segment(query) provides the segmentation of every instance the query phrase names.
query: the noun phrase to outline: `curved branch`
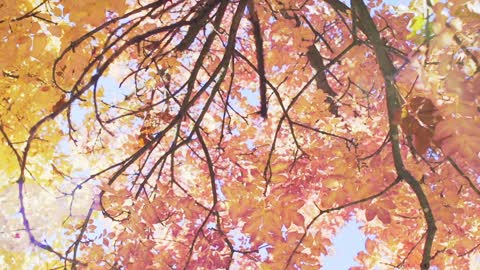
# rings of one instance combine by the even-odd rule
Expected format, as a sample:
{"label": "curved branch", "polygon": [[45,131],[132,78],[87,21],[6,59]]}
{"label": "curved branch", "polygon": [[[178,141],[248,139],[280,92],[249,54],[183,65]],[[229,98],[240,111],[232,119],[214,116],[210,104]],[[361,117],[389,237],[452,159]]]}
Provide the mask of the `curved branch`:
{"label": "curved branch", "polygon": [[357,200],[335,207],[323,210],[320,209],[320,211],[310,222],[305,229],[305,231],[298,241],[295,247],[290,254],[285,265],[284,270],[288,269],[291,262],[298,249],[307,235],[310,229],[314,224],[318,218],[324,214],[339,210],[361,203],[372,200],[384,194],[399,183],[402,179],[400,177],[396,177],[398,178],[383,190],[373,195]]}
{"label": "curved branch", "polygon": [[369,11],[362,0],[352,0],[352,8],[354,19],[358,24],[359,28],[363,31],[372,44],[375,51],[376,57],[384,78],[386,91],[388,115],[391,138],[392,151],[396,170],[398,175],[407,182],[415,194],[421,206],[427,226],[426,238],[423,252],[422,261],[420,267],[424,270],[428,270],[430,266],[431,255],[431,251],[436,231],[435,219],[432,212],[429,201],[418,180],[405,168],[401,154],[398,125],[395,121],[395,113],[402,108],[398,97],[399,92],[394,82],[396,70],[391,60],[388,55],[385,45],[370,15]]}

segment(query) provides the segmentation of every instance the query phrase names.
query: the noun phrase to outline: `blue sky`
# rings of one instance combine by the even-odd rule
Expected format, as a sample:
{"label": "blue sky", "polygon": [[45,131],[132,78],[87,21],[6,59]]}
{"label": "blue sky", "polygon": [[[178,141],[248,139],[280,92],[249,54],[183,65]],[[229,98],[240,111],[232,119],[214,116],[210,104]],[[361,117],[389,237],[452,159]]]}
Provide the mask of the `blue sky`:
{"label": "blue sky", "polygon": [[367,238],[359,229],[360,224],[353,220],[352,220],[343,227],[332,241],[334,246],[334,254],[322,258],[323,269],[327,270],[348,269],[353,266],[357,266],[359,265],[354,259],[357,253],[365,249],[364,245]]}

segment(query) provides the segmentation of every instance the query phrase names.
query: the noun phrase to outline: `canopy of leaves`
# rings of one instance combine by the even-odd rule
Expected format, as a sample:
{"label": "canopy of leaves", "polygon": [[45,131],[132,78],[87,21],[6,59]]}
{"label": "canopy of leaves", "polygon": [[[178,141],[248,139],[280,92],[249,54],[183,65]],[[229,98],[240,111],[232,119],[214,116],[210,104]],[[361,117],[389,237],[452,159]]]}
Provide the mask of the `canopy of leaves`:
{"label": "canopy of leaves", "polygon": [[356,258],[360,269],[430,269],[478,269],[480,257],[480,94],[479,56],[480,3],[476,0],[434,1],[413,1],[407,6],[391,6],[380,1],[297,0],[157,0],[121,1],[1,0],[0,7],[0,154],[2,161],[0,168],[0,265],[17,269],[320,269],[323,255],[333,253],[331,239],[347,221],[356,220],[369,238]]}

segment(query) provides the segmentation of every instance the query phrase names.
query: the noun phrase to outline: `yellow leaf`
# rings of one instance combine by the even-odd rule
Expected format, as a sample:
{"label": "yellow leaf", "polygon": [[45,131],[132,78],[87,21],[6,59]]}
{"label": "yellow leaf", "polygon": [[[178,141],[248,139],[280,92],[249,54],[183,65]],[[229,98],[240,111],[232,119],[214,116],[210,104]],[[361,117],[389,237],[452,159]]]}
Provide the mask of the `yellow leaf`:
{"label": "yellow leaf", "polygon": [[43,34],[36,35],[33,40],[33,43],[32,56],[38,59],[42,56],[41,55],[45,53],[45,49],[47,45],[48,41],[48,39],[47,35],[42,33]]}

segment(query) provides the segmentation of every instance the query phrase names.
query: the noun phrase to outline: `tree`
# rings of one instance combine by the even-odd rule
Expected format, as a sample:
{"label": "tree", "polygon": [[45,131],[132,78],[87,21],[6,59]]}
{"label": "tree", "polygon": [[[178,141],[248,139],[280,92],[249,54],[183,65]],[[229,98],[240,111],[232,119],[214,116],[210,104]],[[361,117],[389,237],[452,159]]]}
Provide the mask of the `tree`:
{"label": "tree", "polygon": [[363,269],[428,269],[433,265],[439,269],[477,267],[480,254],[480,180],[479,17],[478,1],[412,1],[408,7],[391,6],[379,1],[342,1],[240,0],[102,1],[4,0],[0,15],[1,46],[0,65],[0,131],[2,220],[0,257],[4,264],[16,268],[31,266],[52,269],[320,269],[322,255],[331,253],[331,237],[349,220],[361,221],[363,233],[370,235],[357,259]]}

